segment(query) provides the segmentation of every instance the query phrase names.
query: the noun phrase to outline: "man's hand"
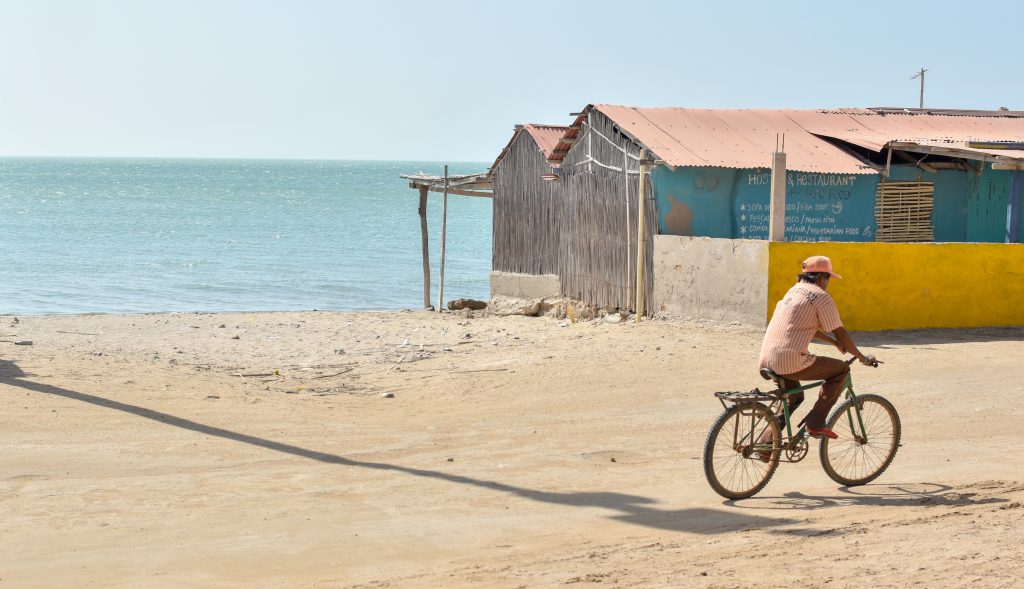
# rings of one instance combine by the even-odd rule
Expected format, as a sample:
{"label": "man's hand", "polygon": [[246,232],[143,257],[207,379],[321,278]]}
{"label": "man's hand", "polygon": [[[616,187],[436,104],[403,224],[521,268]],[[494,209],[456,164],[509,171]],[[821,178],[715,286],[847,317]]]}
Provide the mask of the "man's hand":
{"label": "man's hand", "polygon": [[878,366],[879,362],[872,354],[863,355],[863,356],[860,360],[862,364],[869,366],[876,367]]}

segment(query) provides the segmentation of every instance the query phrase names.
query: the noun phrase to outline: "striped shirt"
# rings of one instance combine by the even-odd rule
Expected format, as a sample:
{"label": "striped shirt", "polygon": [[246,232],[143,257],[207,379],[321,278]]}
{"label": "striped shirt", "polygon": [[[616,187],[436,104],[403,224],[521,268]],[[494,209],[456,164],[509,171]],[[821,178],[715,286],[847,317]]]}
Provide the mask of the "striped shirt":
{"label": "striped shirt", "polygon": [[790,375],[811,366],[816,357],[808,352],[808,346],[818,330],[830,332],[843,325],[833,298],[824,290],[815,284],[800,282],[791,288],[778,303],[766,331],[760,354],[759,364],[761,368],[768,368],[781,375]]}

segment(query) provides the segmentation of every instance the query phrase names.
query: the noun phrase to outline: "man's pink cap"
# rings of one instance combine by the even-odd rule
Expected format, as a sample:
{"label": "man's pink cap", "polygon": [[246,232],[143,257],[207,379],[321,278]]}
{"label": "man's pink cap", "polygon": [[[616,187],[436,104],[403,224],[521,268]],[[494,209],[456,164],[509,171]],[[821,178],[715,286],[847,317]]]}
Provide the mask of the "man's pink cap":
{"label": "man's pink cap", "polygon": [[833,277],[841,279],[842,277],[833,271],[831,260],[827,257],[823,256],[813,256],[803,261],[802,268],[804,273],[814,273],[827,272]]}

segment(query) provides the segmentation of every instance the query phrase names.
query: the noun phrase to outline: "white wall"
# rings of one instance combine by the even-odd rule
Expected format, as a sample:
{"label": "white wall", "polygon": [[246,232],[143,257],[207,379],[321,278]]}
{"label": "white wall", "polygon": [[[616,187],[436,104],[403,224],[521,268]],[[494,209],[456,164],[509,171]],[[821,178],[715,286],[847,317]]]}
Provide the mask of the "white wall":
{"label": "white wall", "polygon": [[670,315],[726,322],[736,322],[760,328],[766,326],[768,287],[768,242],[759,240],[745,240],[657,235],[653,243],[654,299],[656,311]]}
{"label": "white wall", "polygon": [[560,297],[560,282],[557,275],[536,275],[501,272],[491,272],[490,276],[491,298],[503,297],[527,300],[553,299]]}

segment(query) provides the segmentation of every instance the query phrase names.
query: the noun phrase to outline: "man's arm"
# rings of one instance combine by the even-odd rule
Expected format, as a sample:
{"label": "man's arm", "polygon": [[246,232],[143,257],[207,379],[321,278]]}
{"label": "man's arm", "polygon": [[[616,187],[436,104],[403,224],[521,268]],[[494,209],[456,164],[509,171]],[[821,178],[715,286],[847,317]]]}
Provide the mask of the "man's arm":
{"label": "man's arm", "polygon": [[842,347],[840,343],[829,334],[819,330],[813,337],[811,341],[816,341],[820,343],[823,343],[831,345],[835,347],[842,353],[846,353],[846,349]]}
{"label": "man's arm", "polygon": [[878,362],[873,355],[865,355],[859,350],[849,334],[844,327],[838,327],[832,332],[835,335],[837,347],[841,347],[840,349],[855,356],[862,363],[868,365]]}

